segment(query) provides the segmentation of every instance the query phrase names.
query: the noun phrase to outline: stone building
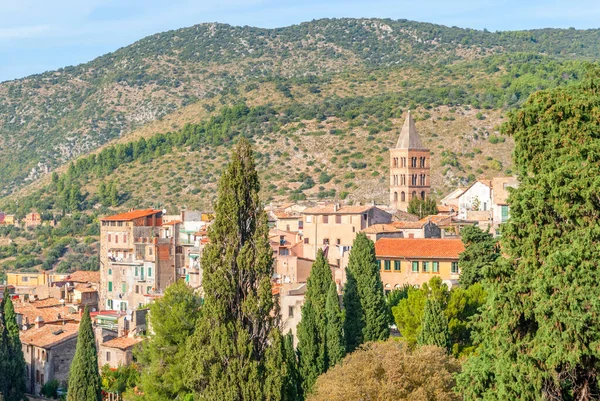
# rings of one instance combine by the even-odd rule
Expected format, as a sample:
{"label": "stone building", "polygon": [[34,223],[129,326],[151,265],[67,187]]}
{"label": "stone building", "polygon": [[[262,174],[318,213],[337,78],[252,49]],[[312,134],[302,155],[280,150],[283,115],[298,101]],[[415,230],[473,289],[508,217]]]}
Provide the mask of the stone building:
{"label": "stone building", "polygon": [[111,339],[102,343],[99,345],[98,358],[100,368],[106,364],[113,368],[117,368],[120,366],[126,366],[133,362],[133,350],[136,345],[142,341],[142,338],[138,337],[125,336]]}
{"label": "stone building", "polygon": [[414,198],[426,199],[430,194],[430,151],[422,144],[410,111],[409,112],[400,133],[396,146],[390,149],[390,207],[405,211],[407,210],[409,201]]}
{"label": "stone building", "polygon": [[148,209],[144,210],[136,210],[100,219],[101,223],[100,244],[100,274],[99,309],[104,310],[118,310],[123,311],[134,310],[149,303],[154,295],[163,293],[167,286],[176,281],[177,271],[183,264],[182,248],[179,242],[179,227],[177,223],[163,226],[161,210]]}
{"label": "stone building", "polygon": [[57,324],[46,324],[39,318],[34,327],[19,333],[26,365],[26,389],[28,393],[39,394],[44,384],[49,381],[56,380],[63,384],[67,381],[71,364],[75,353],[79,324],[75,323]]}

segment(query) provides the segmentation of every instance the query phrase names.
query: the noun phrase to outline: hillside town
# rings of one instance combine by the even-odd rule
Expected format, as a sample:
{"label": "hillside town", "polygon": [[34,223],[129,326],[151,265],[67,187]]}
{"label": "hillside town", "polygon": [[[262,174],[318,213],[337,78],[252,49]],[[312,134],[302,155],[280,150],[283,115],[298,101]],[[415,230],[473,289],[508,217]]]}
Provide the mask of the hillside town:
{"label": "hillside town", "polygon": [[[427,200],[430,196],[430,151],[422,143],[409,111],[400,132],[396,146],[389,151],[389,205],[370,204],[366,205],[346,204],[341,201],[311,204],[291,203],[265,205],[269,229],[268,236],[273,255],[274,273],[272,277],[273,296],[278,299],[282,330],[291,331],[297,344],[297,331],[311,270],[319,252],[323,253],[329,263],[333,280],[340,295],[347,281],[349,258],[357,234],[363,233],[374,243],[384,294],[409,286],[419,288],[436,276],[449,288],[458,286],[461,269],[459,258],[465,248],[460,232],[466,226],[476,226],[497,236],[510,214],[508,204],[509,188],[517,188],[516,177],[497,177],[490,180],[478,180],[466,188],[457,188],[437,203],[437,213],[420,217],[408,212],[410,200]],[[99,367],[106,365],[114,369],[134,362],[133,350],[152,329],[147,323],[148,306],[163,295],[169,286],[181,279],[198,294],[203,295],[203,250],[210,242],[208,234],[214,218],[214,211],[185,211],[171,216],[166,210],[150,208],[124,212],[100,218],[99,271],[77,271],[63,274],[49,271],[35,273],[8,272],[6,281],[0,291],[13,299],[27,370],[27,393],[38,394],[49,381],[66,382],[75,352],[79,325],[84,309],[88,308],[94,325]],[[42,223],[38,213],[30,213],[23,222],[17,222],[13,216],[0,213],[0,224],[34,227]]]}

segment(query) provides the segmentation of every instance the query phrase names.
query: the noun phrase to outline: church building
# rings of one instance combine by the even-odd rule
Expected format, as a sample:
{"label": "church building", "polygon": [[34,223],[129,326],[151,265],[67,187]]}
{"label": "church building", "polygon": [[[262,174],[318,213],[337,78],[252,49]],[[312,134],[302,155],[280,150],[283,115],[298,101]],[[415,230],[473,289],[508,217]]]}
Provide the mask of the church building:
{"label": "church building", "polygon": [[424,200],[430,196],[430,151],[422,143],[410,112],[410,110],[402,128],[395,148],[390,148],[390,206],[399,210],[406,211],[410,200],[416,197]]}

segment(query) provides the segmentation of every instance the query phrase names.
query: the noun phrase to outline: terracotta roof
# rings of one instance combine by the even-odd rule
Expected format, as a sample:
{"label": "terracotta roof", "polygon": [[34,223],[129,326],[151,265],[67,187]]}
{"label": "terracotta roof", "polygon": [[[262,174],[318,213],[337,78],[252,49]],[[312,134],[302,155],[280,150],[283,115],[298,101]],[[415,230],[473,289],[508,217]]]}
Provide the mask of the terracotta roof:
{"label": "terracotta roof", "polygon": [[301,216],[299,214],[295,213],[289,213],[281,211],[276,211],[272,213],[279,219],[299,219]]}
{"label": "terracotta roof", "polygon": [[134,346],[142,341],[142,338],[138,337],[119,337],[110,340],[101,344],[102,346],[110,348],[115,348],[125,350]]}
{"label": "terracotta roof", "polygon": [[62,306],[58,299],[54,298],[44,298],[46,299],[42,299],[35,301],[30,302],[31,305],[37,308],[41,308],[57,306]]}
{"label": "terracotta roof", "polygon": [[[435,224],[440,225],[438,224],[445,223],[449,223],[452,217],[453,216],[443,214],[441,214],[436,215],[429,215],[418,221],[424,224],[423,225],[427,224],[430,221]],[[445,222],[445,220],[450,220],[447,222]]]}
{"label": "terracotta roof", "polygon": [[79,284],[74,287],[74,290],[84,293],[85,292],[86,293],[97,292],[97,290],[90,285],[88,284]]}
{"label": "terracotta roof", "polygon": [[305,209],[302,213],[305,214],[361,214],[366,212],[370,210],[376,207],[372,205],[364,206],[349,206],[343,205],[339,206],[336,211],[333,204],[323,206],[319,206]]}
{"label": "terracotta roof", "polygon": [[419,220],[418,216],[412,214],[404,211],[398,210],[394,212],[393,217],[396,221],[417,221]]}
{"label": "terracotta roof", "polygon": [[23,303],[16,302],[14,305],[15,312],[23,316],[23,321],[27,320],[28,324],[33,324],[36,318],[40,317],[47,323],[65,320],[79,320],[80,316],[76,313],[71,312],[70,308],[66,306],[36,307],[35,304],[25,302]]}
{"label": "terracotta roof", "polygon": [[73,323],[67,323],[65,324],[46,324],[39,328],[32,328],[25,331],[20,331],[19,335],[21,343],[31,345],[48,349],[67,340],[76,338],[78,334],[79,324]]}
{"label": "terracotta roof", "polygon": [[417,258],[444,259],[458,259],[460,253],[464,251],[464,246],[462,240],[458,239],[426,239],[404,238],[382,238],[376,242],[375,247],[377,257],[394,257]]}
{"label": "terracotta roof", "polygon": [[100,271],[85,271],[79,270],[81,271],[76,271],[70,274],[64,281],[70,281],[84,283],[100,283]]}
{"label": "terracotta roof", "polygon": [[178,224],[182,224],[184,222],[180,220],[173,220],[175,221],[166,222],[168,223],[163,223],[163,226],[174,225]]}
{"label": "terracotta roof", "polygon": [[145,209],[143,210],[135,210],[115,215],[106,217],[99,219],[102,221],[128,221],[136,219],[153,215],[153,214],[162,213],[162,210],[150,209]]}
{"label": "terracotta roof", "polygon": [[401,230],[393,224],[374,224],[362,231],[363,232],[367,234],[389,233],[390,232],[398,232]]}
{"label": "terracotta roof", "polygon": [[400,133],[396,146],[397,149],[426,149],[423,145],[420,139],[419,135],[417,131],[416,126],[410,112],[408,110],[408,114]]}
{"label": "terracotta roof", "polygon": [[451,212],[455,211],[456,207],[452,206],[444,205],[437,205],[437,208],[438,212],[448,213]]}
{"label": "terracotta roof", "polygon": [[398,221],[400,222],[395,222],[389,223],[397,229],[421,229],[428,222],[418,221]]}

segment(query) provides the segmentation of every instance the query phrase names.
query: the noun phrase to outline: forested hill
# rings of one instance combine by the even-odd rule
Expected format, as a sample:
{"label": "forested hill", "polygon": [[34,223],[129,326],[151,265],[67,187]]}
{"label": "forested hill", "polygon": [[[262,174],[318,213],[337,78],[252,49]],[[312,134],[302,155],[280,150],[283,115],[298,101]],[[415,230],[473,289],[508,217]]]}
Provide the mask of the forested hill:
{"label": "forested hill", "polygon": [[[272,82],[285,99],[291,99],[293,85],[305,85],[308,94],[317,94],[321,83],[339,82],[338,88],[353,88],[346,78],[371,79],[374,71],[389,71],[403,86],[386,85],[367,94],[373,96],[411,88],[421,99],[415,103],[427,106],[466,103],[497,109],[517,104],[531,91],[546,86],[554,86],[578,77],[579,66],[568,60],[595,60],[600,53],[600,30],[563,30],[551,29],[496,33],[401,20],[361,19],[324,19],[278,29],[263,29],[210,23],[153,35],[88,63],[0,84],[0,196],[6,195],[21,185],[34,180],[70,160],[150,122],[159,120],[189,105],[227,97],[230,103],[245,99],[245,92],[261,84]],[[428,80],[440,75],[452,78],[452,87],[446,92],[441,91],[449,82],[439,82],[435,88]],[[535,78],[522,80],[523,87],[512,87],[509,79],[527,75]],[[353,91],[339,93],[333,88],[329,96],[357,96]],[[375,74],[383,82],[389,77]],[[530,64],[534,71],[521,68]]]}

